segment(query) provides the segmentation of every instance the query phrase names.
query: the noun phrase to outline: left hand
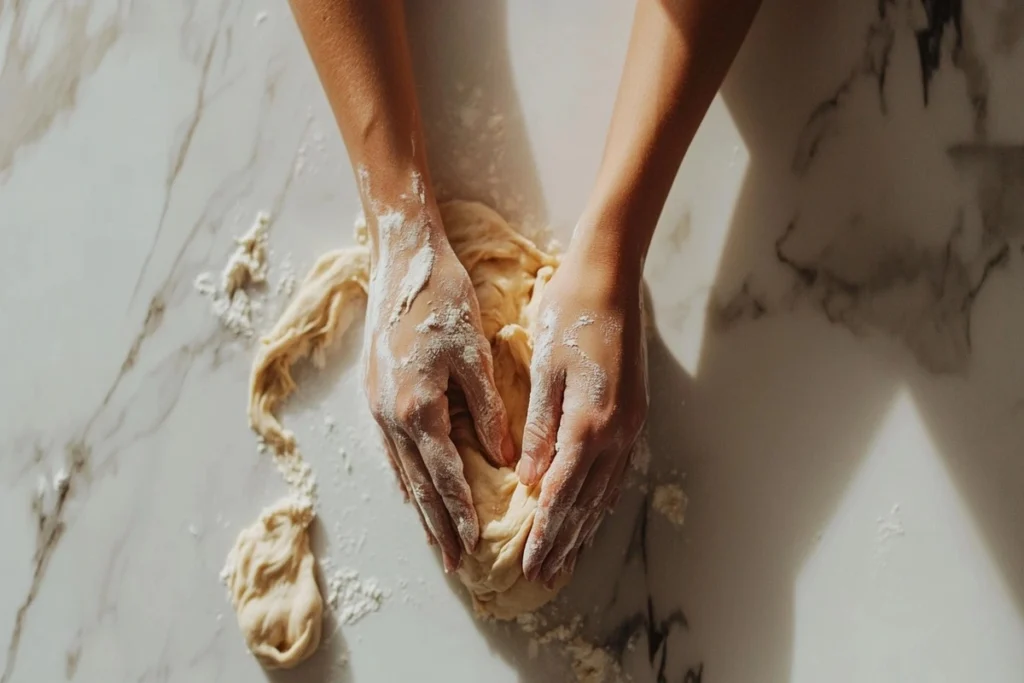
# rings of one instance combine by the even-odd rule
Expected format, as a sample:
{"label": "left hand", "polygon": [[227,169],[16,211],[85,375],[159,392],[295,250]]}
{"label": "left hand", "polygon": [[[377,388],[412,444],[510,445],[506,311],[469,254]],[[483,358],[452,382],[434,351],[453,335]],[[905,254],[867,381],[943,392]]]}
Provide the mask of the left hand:
{"label": "left hand", "polygon": [[572,571],[580,547],[591,539],[607,509],[615,502],[632,449],[647,414],[648,396],[645,340],[643,327],[640,267],[629,274],[597,258],[585,248],[575,243],[545,289],[538,313],[531,373],[532,386],[518,475],[527,486],[541,482],[539,504],[524,555],[524,574],[531,580],[552,581],[562,569]]}

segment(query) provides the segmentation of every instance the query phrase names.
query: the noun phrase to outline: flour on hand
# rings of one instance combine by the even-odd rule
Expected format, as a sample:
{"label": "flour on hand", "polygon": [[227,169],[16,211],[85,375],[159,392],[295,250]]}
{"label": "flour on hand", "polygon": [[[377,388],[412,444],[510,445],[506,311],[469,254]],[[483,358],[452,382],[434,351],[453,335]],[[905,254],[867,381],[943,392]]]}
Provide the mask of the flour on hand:
{"label": "flour on hand", "polygon": [[[529,396],[534,318],[541,291],[559,263],[557,258],[543,252],[512,229],[497,213],[479,203],[455,201],[440,205],[442,222],[452,247],[476,285],[484,336],[491,342],[496,385],[507,410],[516,451],[520,449]],[[249,424],[279,456],[297,452],[294,434],[282,426],[274,412],[296,387],[290,366],[307,355],[321,368],[326,347],[350,325],[368,294],[372,297],[385,278],[399,277],[401,286],[393,288],[402,293],[394,310],[400,316],[406,297],[410,303],[428,279],[432,258],[425,255],[417,267],[383,276],[380,269],[370,274],[369,248],[362,245],[329,253],[320,258],[273,329],[260,342],[250,382]],[[481,614],[507,619],[547,603],[569,579],[564,575],[553,590],[526,580],[522,573],[522,555],[537,506],[539,490],[521,485],[513,469],[493,467],[485,456],[463,397],[454,394],[450,403],[451,437],[459,452],[481,526],[480,542],[476,551],[465,555],[458,573]],[[465,311],[440,310],[423,324],[461,330]],[[376,218],[380,231],[401,229],[403,216],[386,213]],[[377,267],[390,256],[383,249]],[[367,174],[359,174],[362,185],[370,183]],[[423,250],[423,241],[408,246]],[[415,230],[404,237],[415,240]],[[384,359],[398,364],[402,359]]]}

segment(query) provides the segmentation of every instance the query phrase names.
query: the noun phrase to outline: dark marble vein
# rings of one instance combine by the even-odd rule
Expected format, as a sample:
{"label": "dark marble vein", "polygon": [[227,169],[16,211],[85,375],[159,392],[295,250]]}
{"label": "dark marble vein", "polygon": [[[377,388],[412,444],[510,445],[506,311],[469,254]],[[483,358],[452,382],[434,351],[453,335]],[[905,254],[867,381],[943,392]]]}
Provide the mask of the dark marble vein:
{"label": "dark marble vein", "polygon": [[743,283],[739,291],[725,302],[709,304],[708,312],[709,320],[717,331],[724,331],[741,321],[756,321],[768,312],[768,306],[752,289],[749,276]]}
{"label": "dark marble vein", "polygon": [[962,19],[962,7],[961,0],[920,0],[927,17],[927,25],[915,32],[921,71],[922,91],[925,103],[929,102],[929,88],[933,77],[941,63],[941,54],[943,38],[947,28],[951,27],[956,35],[956,49],[961,49],[963,44]]}
{"label": "dark marble vein", "polygon": [[5,102],[4,126],[0,126],[0,179],[11,170],[18,151],[37,142],[48,132],[60,115],[75,108],[82,83],[97,70],[121,34],[120,8],[90,35],[87,31],[93,12],[94,2],[56,3],[46,23],[55,23],[53,45],[61,46],[42,58],[40,31],[28,32],[25,23],[29,2],[16,1],[0,4],[0,21],[10,12],[11,27],[0,72],[0,102]]}
{"label": "dark marble vein", "polygon": [[[775,243],[775,259],[794,278],[790,294],[778,300],[754,299],[749,285],[711,312],[721,327],[726,329],[738,322],[793,309],[798,303],[810,304],[832,322],[858,335],[872,330],[883,332],[902,342],[925,369],[939,374],[964,372],[972,349],[970,331],[973,305],[994,272],[1009,263],[1009,245],[1004,240],[985,244],[980,252],[967,246],[962,220],[950,231],[944,245],[925,246],[883,225],[866,222],[856,215],[835,240],[813,253],[805,253],[797,220],[790,223]],[[759,307],[752,310],[749,300],[759,301]]]}
{"label": "dark marble vein", "polygon": [[65,654],[65,679],[71,681],[75,677],[82,652],[82,646],[81,642],[76,642],[74,646],[68,649]]}
{"label": "dark marble vein", "polygon": [[[84,482],[91,469],[91,444],[96,438],[94,432],[101,418],[106,416],[126,378],[131,375],[146,344],[162,326],[166,311],[165,301],[178,281],[178,272],[188,248],[201,229],[213,220],[213,207],[219,204],[226,190],[251,175],[259,156],[259,137],[262,127],[262,115],[251,153],[241,169],[230,177],[211,197],[177,252],[168,274],[151,300],[145,317],[104,397],[85,423],[78,437],[67,446],[69,482],[50,511],[37,509],[39,532],[30,587],[16,614],[4,669],[0,677],[0,683],[8,683],[16,664],[26,619],[35,601],[52,558],[66,529],[66,503]],[[221,333],[213,333],[205,339],[180,347],[144,378],[143,387],[157,379],[158,407],[154,417],[128,438],[126,443],[110,447],[102,465],[112,463],[115,455],[139,440],[155,433],[163,424],[175,406],[193,362],[203,352],[220,342]],[[129,413],[139,402],[132,395],[114,417],[111,426],[104,430],[101,440],[105,441],[117,434],[126,422]],[[294,179],[294,157],[288,167],[288,172],[272,203],[272,215],[279,213],[287,198]],[[273,91],[273,83],[281,74],[271,74],[268,79],[267,91]],[[242,189],[248,188],[250,181],[245,181]]]}
{"label": "dark marble vein", "polygon": [[927,18],[926,25],[915,31],[921,75],[922,93],[925,106],[929,104],[931,82],[942,61],[943,38],[950,29],[954,32],[955,40],[951,59],[954,66],[963,72],[966,80],[967,92],[974,114],[974,134],[979,139],[985,139],[987,132],[989,81],[986,67],[976,51],[963,15],[962,0],[921,0]]}
{"label": "dark marble vein", "polygon": [[196,97],[192,111],[185,123],[184,131],[175,154],[164,185],[164,199],[154,235],[133,288],[129,303],[129,307],[134,302],[160,239],[164,227],[176,184],[192,146],[194,136],[205,111],[207,92],[207,87],[214,55],[219,41],[221,23],[227,5],[222,3],[219,16],[201,66],[199,82],[196,89]]}
{"label": "dark marble vein", "polygon": [[[658,683],[668,683],[669,637],[678,630],[689,631],[689,624],[683,610],[677,606],[663,614],[659,601],[653,593],[650,582],[649,522],[652,512],[650,494],[644,496],[634,524],[626,555],[626,563],[637,563],[642,573],[642,580],[646,594],[639,609],[618,623],[603,641],[603,646],[614,655],[619,662],[623,660],[625,651],[635,642],[638,636],[643,636],[647,645],[647,662]],[[704,665],[698,664],[696,669],[691,667],[690,671],[702,671]],[[620,583],[625,574],[624,570],[620,575]],[[617,601],[617,590],[612,602]],[[697,672],[698,679],[685,678],[685,680],[700,680]]]}
{"label": "dark marble vein", "polygon": [[799,136],[792,164],[793,171],[801,177],[809,170],[825,140],[838,133],[838,114],[856,86],[864,79],[870,79],[875,81],[880,110],[883,115],[887,113],[886,86],[891,54],[895,38],[895,32],[887,2],[883,0],[879,3],[878,15],[866,32],[864,48],[858,61],[848,74],[825,100],[815,106]]}
{"label": "dark marble vein", "polygon": [[21,642],[26,618],[37,596],[51,560],[66,529],[64,517],[66,505],[73,491],[75,484],[87,470],[89,465],[90,449],[84,442],[73,442],[67,446],[69,483],[57,492],[57,498],[50,510],[46,510],[42,501],[38,497],[33,503],[33,510],[37,519],[37,533],[36,548],[33,559],[34,566],[30,586],[25,598],[17,610],[11,637],[9,641],[4,669],[0,677],[0,683],[7,683],[14,671]]}

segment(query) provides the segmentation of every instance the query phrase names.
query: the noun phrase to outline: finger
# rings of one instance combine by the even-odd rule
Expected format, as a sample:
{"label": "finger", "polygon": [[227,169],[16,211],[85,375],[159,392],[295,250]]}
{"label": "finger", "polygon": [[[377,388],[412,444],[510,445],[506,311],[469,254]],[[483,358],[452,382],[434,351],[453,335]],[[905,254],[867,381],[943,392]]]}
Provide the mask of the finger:
{"label": "finger", "polygon": [[404,502],[409,502],[409,496],[408,483],[405,474],[400,465],[394,444],[382,428],[379,433],[380,433],[381,442],[389,463],[396,477],[400,489],[402,493]]}
{"label": "finger", "polygon": [[475,549],[479,539],[479,523],[472,501],[472,495],[465,477],[461,458],[449,436],[451,428],[448,399],[445,393],[421,389],[414,405],[409,408],[405,420],[409,435],[413,438],[427,472],[465,549],[470,552]]}
{"label": "finger", "polygon": [[466,346],[452,361],[451,374],[464,393],[477,435],[490,462],[497,466],[510,466],[514,458],[514,449],[509,431],[505,406],[495,386],[493,370],[493,362],[487,342],[481,337],[480,347]]}
{"label": "finger", "polygon": [[[403,495],[403,499],[406,503],[410,502],[409,486],[407,477],[400,464],[394,442],[389,438],[385,432],[381,431],[381,440],[388,455],[388,459],[397,478],[400,489]],[[437,546],[437,541],[428,526],[419,505],[414,503],[412,506],[415,510],[425,535],[428,545],[433,546]]]}
{"label": "finger", "polygon": [[617,458],[606,452],[599,457],[590,471],[573,507],[567,515],[549,554],[542,567],[540,578],[545,581],[551,581],[561,572],[568,555],[582,543],[584,528],[591,519],[603,506],[611,474],[618,466]]}
{"label": "finger", "polygon": [[395,438],[396,452],[408,479],[410,493],[421,512],[428,530],[440,546],[446,571],[457,569],[461,558],[461,546],[442,499],[433,482],[414,441],[404,433]]}
{"label": "finger", "polygon": [[588,458],[585,450],[578,440],[572,440],[572,447],[565,447],[556,455],[541,484],[541,492],[534,520],[524,553],[524,574],[531,582],[539,577],[544,564],[556,542],[563,523],[572,509],[585,481],[593,460]]}
{"label": "finger", "polygon": [[531,378],[532,386],[522,444],[522,455],[516,472],[524,485],[533,486],[546,474],[555,454],[555,445],[562,413],[562,406],[564,394],[564,374],[560,372],[552,372],[545,368],[535,368]]}
{"label": "finger", "polygon": [[575,510],[567,516],[565,521],[560,529],[555,541],[542,566],[539,576],[541,581],[550,587],[550,585],[561,571],[567,557],[572,550],[578,546],[577,541],[583,522],[586,518],[583,510]]}
{"label": "finger", "polygon": [[609,480],[605,495],[604,506],[608,509],[612,509],[617,505],[621,492],[623,482],[625,477],[626,471],[629,466],[633,456],[633,447],[631,447],[626,455],[620,457],[616,468]]}
{"label": "finger", "polygon": [[592,544],[601,523],[607,513],[607,509],[599,509],[594,511],[590,518],[584,524],[578,540],[577,548],[589,547]]}
{"label": "finger", "polygon": [[479,541],[480,528],[470,489],[465,477],[462,460],[454,444],[445,432],[443,436],[428,434],[421,435],[418,441],[419,450],[436,489],[440,495],[449,516],[465,550],[473,553]]}
{"label": "finger", "polygon": [[581,547],[578,544],[570,553],[565,563],[564,571],[571,576],[574,572]]}

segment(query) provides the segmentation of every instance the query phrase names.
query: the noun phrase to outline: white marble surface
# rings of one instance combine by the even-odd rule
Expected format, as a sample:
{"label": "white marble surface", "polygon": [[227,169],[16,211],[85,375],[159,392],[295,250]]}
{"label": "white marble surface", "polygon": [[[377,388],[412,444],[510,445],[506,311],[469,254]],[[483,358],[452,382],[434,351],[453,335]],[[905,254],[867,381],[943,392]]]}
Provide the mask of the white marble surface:
{"label": "white marble surface", "polygon": [[[632,489],[586,559],[555,621],[584,613],[588,637],[620,655],[634,681],[1020,681],[1024,667],[1024,239],[1024,10],[1017,0],[967,2],[962,17],[944,16],[951,3],[934,0],[769,0],[676,182],[646,269],[660,336],[652,341],[651,484],[684,474],[690,505],[682,531],[651,511],[642,487]],[[217,575],[235,533],[284,489],[269,460],[257,453],[243,413],[251,347],[222,330],[190,283],[199,272],[218,268],[256,210],[271,211],[272,283],[287,253],[300,274],[322,250],[348,242],[357,199],[345,152],[284,2],[0,1],[0,374],[3,378],[0,418],[0,683],[261,680],[265,677],[242,643]],[[512,217],[568,234],[596,169],[632,11],[627,2],[414,2],[411,18],[434,167],[446,192],[488,199],[490,189]],[[478,624],[457,588],[447,582],[378,453],[356,383],[357,334],[352,334],[320,378],[309,374],[286,412],[320,478],[322,505],[317,544],[322,556],[379,579],[393,593],[380,612],[339,630],[307,666],[268,678],[280,681],[569,681],[564,658],[545,647],[535,660],[517,629]],[[501,140],[459,125],[476,96],[480,111],[504,115]],[[335,436],[322,433],[327,413],[340,421]],[[353,472],[340,469],[339,446],[352,456]],[[66,490],[51,484],[62,469],[71,477]]]}

